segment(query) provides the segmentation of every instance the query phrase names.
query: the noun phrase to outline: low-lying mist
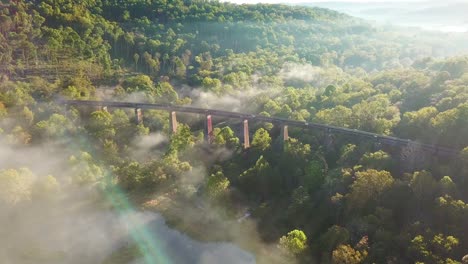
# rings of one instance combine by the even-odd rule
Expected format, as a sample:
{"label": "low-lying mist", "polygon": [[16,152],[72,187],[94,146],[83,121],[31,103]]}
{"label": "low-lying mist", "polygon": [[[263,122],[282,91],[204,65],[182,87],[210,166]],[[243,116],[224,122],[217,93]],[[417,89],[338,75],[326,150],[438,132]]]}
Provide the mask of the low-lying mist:
{"label": "low-lying mist", "polygon": [[[34,147],[20,148],[11,146],[2,142],[0,146],[0,182],[4,186],[0,192],[0,255],[1,263],[107,263],[109,257],[132,245],[138,246],[141,256],[131,263],[151,263],[155,259],[148,258],[142,248],[154,251],[148,255],[162,254],[166,263],[255,263],[255,256],[229,243],[204,243],[195,241],[180,232],[170,229],[160,215],[154,212],[145,212],[135,208],[122,196],[116,197],[114,193],[105,191],[97,184],[80,183],[76,180],[80,174],[85,174],[88,168],[80,163],[79,168],[69,163],[73,150],[60,148],[52,143]],[[135,146],[141,151],[149,149],[140,146],[147,139],[143,138]],[[129,263],[118,258],[111,263]],[[127,206],[116,206],[116,204],[127,204]],[[160,135],[160,141],[166,140]]]}
{"label": "low-lying mist", "polygon": [[[175,207],[170,215],[190,226],[194,221],[208,221],[216,226],[211,230],[195,230],[212,234],[207,237],[218,237],[217,242],[199,242],[180,231],[168,226],[163,216],[154,209],[150,211],[132,203],[115,183],[107,183],[111,172],[99,165],[91,154],[75,150],[76,143],[71,139],[59,143],[49,142],[32,147],[21,147],[7,143],[2,137],[0,143],[0,182],[5,188],[0,191],[0,227],[0,258],[5,264],[54,263],[197,263],[203,264],[226,263],[273,263],[269,260],[281,262],[280,256],[266,252],[276,251],[276,245],[265,245],[258,235],[255,221],[243,218],[241,225],[236,217],[226,217],[224,209],[214,206],[192,191],[191,202],[170,202]],[[208,175],[208,167],[221,159],[227,159],[233,154],[231,149],[219,148],[206,153],[201,161],[195,153],[187,152],[180,155],[190,160],[193,167],[176,181],[175,186],[165,188],[183,189],[189,186],[195,190]],[[154,133],[147,136],[137,137],[130,146],[131,159],[144,161],[147,152],[154,159],[164,159],[162,149],[169,139],[161,133]],[[263,252],[268,258],[256,256],[245,249]],[[172,190],[162,188],[158,193]],[[84,180],[90,178],[95,179],[88,182]]]}

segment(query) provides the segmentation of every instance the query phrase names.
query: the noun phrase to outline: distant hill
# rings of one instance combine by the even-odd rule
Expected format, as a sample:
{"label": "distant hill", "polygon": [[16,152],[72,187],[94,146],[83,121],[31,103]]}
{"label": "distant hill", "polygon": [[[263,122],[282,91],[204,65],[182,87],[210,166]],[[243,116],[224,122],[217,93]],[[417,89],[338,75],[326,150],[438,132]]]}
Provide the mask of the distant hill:
{"label": "distant hill", "polygon": [[431,0],[429,1],[404,3],[396,2],[362,2],[354,3],[335,1],[337,2],[318,2],[304,3],[300,5],[326,8],[343,12],[358,17],[382,23],[388,23],[403,26],[420,27],[426,29],[433,30],[457,32],[468,32],[468,18],[466,15],[468,12],[468,2],[455,0],[451,1],[437,1]]}
{"label": "distant hill", "polygon": [[[281,52],[282,60],[299,60],[319,66],[336,65],[343,68],[358,67],[369,71],[378,70],[397,65],[407,65],[413,61],[427,56],[444,57],[467,53],[466,39],[462,36],[444,36],[407,30],[401,31],[391,27],[377,27],[360,19],[329,9],[297,6],[259,4],[255,5],[236,5],[228,3],[193,0],[169,2],[164,0],[144,1],[93,1],[63,0],[65,4],[58,5],[53,1],[12,1],[0,7],[0,72],[14,78],[24,78],[28,76],[41,76],[51,81],[63,76],[82,71],[92,78],[98,79],[116,69],[128,67],[156,76],[167,76],[184,80],[189,79],[191,85],[201,85],[201,77],[194,77],[203,61],[239,53],[256,52],[260,49],[269,52]],[[340,10],[353,8],[351,13],[361,12],[366,17],[373,19],[369,14],[384,18],[389,4],[353,5],[336,2],[322,6]],[[391,13],[387,20],[395,20],[396,15],[410,12],[425,11],[412,6],[401,5],[402,11]],[[202,68],[206,70],[212,63],[207,63]],[[271,67],[265,67],[265,71],[271,71]]]}

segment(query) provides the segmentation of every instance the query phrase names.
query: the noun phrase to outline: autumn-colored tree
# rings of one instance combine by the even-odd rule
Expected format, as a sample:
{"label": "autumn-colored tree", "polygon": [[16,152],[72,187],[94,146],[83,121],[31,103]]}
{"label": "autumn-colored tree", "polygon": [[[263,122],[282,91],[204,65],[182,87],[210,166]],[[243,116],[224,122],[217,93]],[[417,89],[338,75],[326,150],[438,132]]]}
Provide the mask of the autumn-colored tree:
{"label": "autumn-colored tree", "polygon": [[331,263],[336,264],[356,264],[363,263],[363,262],[367,255],[367,251],[362,251],[362,252],[354,249],[354,248],[349,245],[340,245],[333,251],[332,255],[332,259]]}

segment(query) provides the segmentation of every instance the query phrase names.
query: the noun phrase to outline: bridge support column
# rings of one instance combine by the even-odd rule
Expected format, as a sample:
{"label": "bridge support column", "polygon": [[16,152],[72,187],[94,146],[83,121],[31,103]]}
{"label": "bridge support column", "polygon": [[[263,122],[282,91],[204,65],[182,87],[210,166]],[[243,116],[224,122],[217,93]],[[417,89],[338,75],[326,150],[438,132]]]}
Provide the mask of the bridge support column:
{"label": "bridge support column", "polygon": [[382,146],[382,142],[381,144],[380,140],[376,139],[378,140],[375,140],[372,147],[373,147],[373,151],[376,152],[380,150],[381,150]]}
{"label": "bridge support column", "polygon": [[244,149],[246,149],[250,148],[249,132],[248,121],[249,120],[244,120],[243,123],[244,145]]}
{"label": "bridge support column", "polygon": [[332,151],[334,149],[335,139],[330,129],[328,129],[326,130],[325,139],[325,146],[327,151]]}
{"label": "bridge support column", "polygon": [[206,118],[206,123],[205,136],[206,141],[210,144],[212,144],[214,140],[213,128],[212,121],[212,117],[211,115],[207,115]]}
{"label": "bridge support column", "polygon": [[171,133],[174,134],[177,132],[178,123],[177,122],[176,113],[177,112],[173,111],[169,113],[170,129]]}
{"label": "bridge support column", "polygon": [[400,167],[403,171],[401,172],[411,172],[425,168],[430,164],[431,157],[431,153],[420,148],[415,144],[409,141],[406,146],[401,148],[400,157]]}
{"label": "bridge support column", "polygon": [[281,137],[282,141],[286,141],[289,140],[288,126],[287,125],[283,125],[281,129]]}
{"label": "bridge support column", "polygon": [[141,109],[139,108],[135,108],[135,112],[136,124],[141,124],[143,121],[143,114]]}

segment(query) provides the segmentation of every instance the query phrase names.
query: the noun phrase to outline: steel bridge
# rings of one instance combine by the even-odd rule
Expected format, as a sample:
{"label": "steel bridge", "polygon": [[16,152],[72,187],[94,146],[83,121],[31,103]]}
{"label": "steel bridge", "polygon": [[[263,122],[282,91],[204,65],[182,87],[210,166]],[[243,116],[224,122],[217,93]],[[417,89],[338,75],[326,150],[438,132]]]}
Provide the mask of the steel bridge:
{"label": "steel bridge", "polygon": [[461,151],[441,146],[422,143],[410,140],[353,129],[333,126],[329,125],[310,122],[305,122],[276,117],[268,117],[260,115],[211,109],[207,109],[187,106],[181,106],[169,104],[140,103],[130,102],[99,101],[81,100],[60,100],[59,103],[70,106],[90,106],[107,110],[107,107],[116,108],[129,108],[134,109],[137,123],[143,122],[143,116],[142,111],[146,109],[151,109],[167,111],[170,113],[171,131],[175,133],[177,129],[176,113],[188,113],[206,115],[206,131],[208,143],[213,140],[213,127],[211,117],[215,116],[235,119],[239,119],[243,121],[244,140],[244,148],[250,147],[248,123],[250,121],[268,122],[282,126],[281,134],[284,140],[288,140],[288,126],[312,130],[321,130],[328,134],[341,134],[370,139],[376,143],[398,147],[405,149],[416,149],[420,153],[439,156],[451,157],[458,156]]}

